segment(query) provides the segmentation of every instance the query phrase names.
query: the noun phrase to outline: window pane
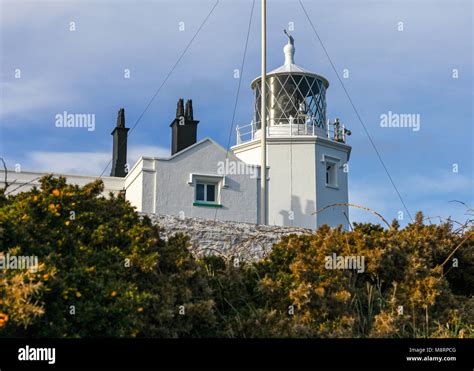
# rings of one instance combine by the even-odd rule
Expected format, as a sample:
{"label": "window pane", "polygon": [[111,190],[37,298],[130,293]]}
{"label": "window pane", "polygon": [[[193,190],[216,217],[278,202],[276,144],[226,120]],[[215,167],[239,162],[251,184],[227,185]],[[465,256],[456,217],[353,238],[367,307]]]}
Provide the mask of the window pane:
{"label": "window pane", "polygon": [[207,201],[210,202],[215,202],[215,185],[213,185],[207,184]]}
{"label": "window pane", "polygon": [[202,184],[198,183],[197,185],[196,183],[196,200],[199,201],[203,201],[205,200],[204,195],[204,184]]}
{"label": "window pane", "polygon": [[336,187],[337,185],[337,176],[336,171],[337,173],[337,168],[335,164],[329,164],[327,165],[326,166],[326,184],[331,186]]}

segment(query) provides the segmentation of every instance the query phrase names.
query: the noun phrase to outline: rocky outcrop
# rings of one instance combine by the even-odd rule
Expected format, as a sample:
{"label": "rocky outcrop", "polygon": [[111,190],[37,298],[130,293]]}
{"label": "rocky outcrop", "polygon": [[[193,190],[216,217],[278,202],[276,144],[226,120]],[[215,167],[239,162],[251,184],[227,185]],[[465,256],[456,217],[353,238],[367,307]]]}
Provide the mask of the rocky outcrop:
{"label": "rocky outcrop", "polygon": [[313,233],[313,230],[295,227],[287,227],[260,225],[238,222],[230,222],[218,221],[196,218],[181,218],[176,216],[153,214],[141,214],[148,216],[152,221],[160,226],[163,230],[162,236],[165,240],[177,233],[183,233],[189,236],[191,244],[190,249],[196,256],[213,254],[221,256],[227,259],[237,259],[240,261],[258,261],[269,253],[274,243],[278,242],[283,236],[294,234],[300,235]]}

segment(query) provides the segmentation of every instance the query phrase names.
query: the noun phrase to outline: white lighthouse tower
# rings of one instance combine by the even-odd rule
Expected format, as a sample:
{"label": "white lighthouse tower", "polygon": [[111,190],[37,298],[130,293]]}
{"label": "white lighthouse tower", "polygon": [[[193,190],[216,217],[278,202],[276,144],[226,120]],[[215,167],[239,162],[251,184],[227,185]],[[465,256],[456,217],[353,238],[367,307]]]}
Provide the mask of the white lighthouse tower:
{"label": "white lighthouse tower", "polygon": [[[351,147],[345,143],[346,137],[350,132],[336,120],[331,124],[327,118],[326,107],[326,91],[330,83],[323,77],[308,71],[294,63],[295,46],[293,37],[284,31],[288,38],[288,42],[283,48],[285,59],[284,65],[266,74],[266,120],[267,187],[266,220],[269,225],[298,226],[314,229],[324,224],[335,227],[341,224],[347,228],[349,221],[348,206],[341,205],[330,207],[317,213],[316,212],[330,205],[348,203],[348,163]],[[261,165],[261,120],[260,116],[261,98],[261,77],[257,77],[251,84],[254,94],[254,117],[251,124],[237,128],[237,144],[231,149],[237,157],[249,164]]]}

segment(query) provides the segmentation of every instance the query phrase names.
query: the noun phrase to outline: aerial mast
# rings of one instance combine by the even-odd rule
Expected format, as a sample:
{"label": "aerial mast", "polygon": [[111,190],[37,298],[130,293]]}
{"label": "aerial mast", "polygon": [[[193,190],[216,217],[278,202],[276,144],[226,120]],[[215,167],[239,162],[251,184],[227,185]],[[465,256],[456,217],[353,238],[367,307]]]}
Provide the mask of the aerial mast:
{"label": "aerial mast", "polygon": [[266,0],[262,0],[261,5],[261,79],[261,174],[260,219],[260,224],[266,224],[267,192],[267,174],[266,132],[266,58]]}

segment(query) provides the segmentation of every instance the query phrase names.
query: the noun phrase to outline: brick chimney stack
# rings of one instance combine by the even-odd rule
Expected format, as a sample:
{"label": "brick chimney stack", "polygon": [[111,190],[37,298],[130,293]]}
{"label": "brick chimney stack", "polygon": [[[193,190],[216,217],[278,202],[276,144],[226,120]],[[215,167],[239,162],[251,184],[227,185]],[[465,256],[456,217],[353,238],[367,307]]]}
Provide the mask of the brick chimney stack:
{"label": "brick chimney stack", "polygon": [[172,129],[171,154],[172,155],[196,143],[197,139],[197,126],[199,121],[193,119],[193,111],[192,100],[188,99],[184,108],[184,103],[183,99],[179,99],[177,104],[176,117],[170,125]]}
{"label": "brick chimney stack", "polygon": [[114,129],[111,134],[113,137],[113,152],[111,176],[118,177],[125,177],[128,171],[126,167],[127,159],[127,139],[129,128],[125,128],[125,115],[124,108],[121,108],[118,112],[117,123]]}

